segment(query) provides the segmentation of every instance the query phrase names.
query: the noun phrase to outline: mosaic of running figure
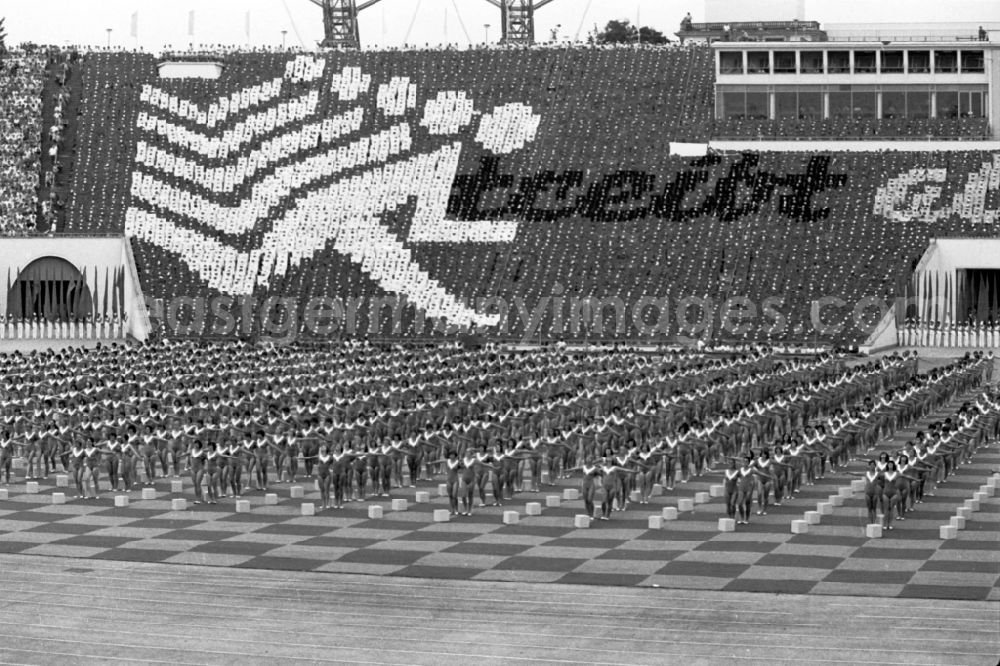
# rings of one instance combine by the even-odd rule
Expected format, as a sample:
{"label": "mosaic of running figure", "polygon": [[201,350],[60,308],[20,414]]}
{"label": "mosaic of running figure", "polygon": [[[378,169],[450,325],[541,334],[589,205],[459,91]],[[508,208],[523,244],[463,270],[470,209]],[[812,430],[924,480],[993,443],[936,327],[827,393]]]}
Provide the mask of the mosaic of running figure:
{"label": "mosaic of running figure", "polygon": [[[84,107],[68,231],[123,230],[133,236],[140,274],[157,325],[170,334],[229,335],[265,330],[278,336],[415,335],[474,330],[496,337],[591,338],[709,335],[739,339],[858,341],[888,300],[905,294],[904,279],[932,236],[996,234],[997,160],[992,153],[749,154],[669,157],[668,145],[711,115],[711,81],[702,75],[707,50],[656,51],[558,51],[458,53],[359,53],[320,57],[255,54],[229,55],[219,81],[160,81],[154,58],[135,54],[96,54],[84,65]],[[813,302],[828,299],[821,317],[813,317]]]}

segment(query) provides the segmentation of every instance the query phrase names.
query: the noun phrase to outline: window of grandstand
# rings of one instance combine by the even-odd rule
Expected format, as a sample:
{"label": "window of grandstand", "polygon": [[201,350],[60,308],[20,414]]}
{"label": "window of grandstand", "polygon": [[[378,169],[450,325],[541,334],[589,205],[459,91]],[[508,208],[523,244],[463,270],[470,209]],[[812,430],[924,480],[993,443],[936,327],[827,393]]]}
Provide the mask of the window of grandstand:
{"label": "window of grandstand", "polygon": [[820,74],[824,73],[824,63],[823,52],[819,51],[803,51],[800,53],[801,67],[801,74]]}
{"label": "window of grandstand", "polygon": [[974,51],[961,51],[961,69],[962,73],[984,73],[984,52],[980,50]]}
{"label": "window of grandstand", "polygon": [[877,94],[874,87],[866,87],[856,86],[852,92],[852,117],[855,119],[868,119],[877,118]]}
{"label": "window of grandstand", "polygon": [[722,51],[720,54],[720,74],[743,74],[744,70],[743,63],[743,51]]}
{"label": "window of grandstand", "polygon": [[978,118],[985,117],[985,96],[982,92],[974,91],[964,91],[959,93],[959,111],[962,117],[973,118]]}
{"label": "window of grandstand", "polygon": [[851,69],[851,55],[849,51],[828,51],[828,73],[833,74],[837,74],[850,73]]}
{"label": "window of grandstand", "polygon": [[908,73],[913,74],[923,74],[930,73],[930,51],[922,50],[910,50],[908,53]]}
{"label": "window of grandstand", "polygon": [[958,103],[959,93],[954,90],[939,90],[936,94],[936,116],[939,118],[949,118],[953,119],[959,117],[959,108]]}
{"label": "window of grandstand", "polygon": [[770,74],[770,53],[767,51],[747,51],[747,70],[749,74]]}
{"label": "window of grandstand", "polygon": [[810,88],[786,88],[775,92],[775,118],[781,118],[817,119],[823,117],[823,102],[821,89],[817,87]]}
{"label": "window of grandstand", "polygon": [[925,119],[930,117],[931,101],[931,94],[929,90],[916,90],[908,89],[906,92],[906,115],[908,118]]}
{"label": "window of grandstand", "polygon": [[882,118],[886,119],[890,119],[906,117],[906,99],[903,90],[884,90],[882,93]]}
{"label": "window of grandstand", "polygon": [[723,91],[720,96],[721,106],[721,117],[729,119],[767,119],[769,115],[768,93],[764,92],[748,92],[742,89]]}
{"label": "window of grandstand", "polygon": [[903,58],[903,51],[881,51],[881,73],[904,73]]}
{"label": "window of grandstand", "polygon": [[936,50],[934,53],[934,67],[935,73],[958,73],[958,68],[957,51],[951,50],[950,51]]}
{"label": "window of grandstand", "polygon": [[797,70],[796,63],[796,51],[774,51],[774,73],[779,74],[788,73],[795,74]]}
{"label": "window of grandstand", "polygon": [[854,51],[854,74],[872,74],[877,73],[876,60],[876,51]]}

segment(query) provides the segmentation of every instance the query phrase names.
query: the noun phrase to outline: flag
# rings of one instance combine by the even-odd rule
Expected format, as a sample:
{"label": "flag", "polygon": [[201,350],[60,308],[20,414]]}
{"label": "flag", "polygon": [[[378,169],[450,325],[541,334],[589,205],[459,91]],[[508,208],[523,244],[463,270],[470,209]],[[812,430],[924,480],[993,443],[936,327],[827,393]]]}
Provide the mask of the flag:
{"label": "flag", "polygon": [[119,314],[118,307],[119,302],[117,296],[119,277],[119,268],[116,267],[113,280],[112,300],[111,307],[113,317],[117,318]]}
{"label": "flag", "polygon": [[138,38],[138,11],[132,13],[131,18],[131,22],[130,33],[132,38]]}
{"label": "flag", "polygon": [[107,316],[109,309],[109,270],[106,266],[105,280],[104,281],[103,300],[101,312],[102,316]]}
{"label": "flag", "polygon": [[195,11],[190,9],[188,19],[188,35],[193,37],[195,33]]}
{"label": "flag", "polygon": [[125,269],[123,266],[120,271],[120,276],[118,293],[119,303],[119,317],[124,320],[125,314]]}
{"label": "flag", "polygon": [[984,321],[988,318],[989,302],[989,291],[985,276],[980,272],[980,278],[978,294],[978,299],[976,317],[978,321]]}

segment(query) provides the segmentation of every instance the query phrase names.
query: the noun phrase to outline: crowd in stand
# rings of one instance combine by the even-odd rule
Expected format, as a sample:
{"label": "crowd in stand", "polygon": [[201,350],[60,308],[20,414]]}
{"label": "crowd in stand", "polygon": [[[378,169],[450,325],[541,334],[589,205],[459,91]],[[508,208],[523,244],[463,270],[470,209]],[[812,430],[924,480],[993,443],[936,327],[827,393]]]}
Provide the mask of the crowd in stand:
{"label": "crowd in stand", "polygon": [[34,230],[36,225],[42,127],[41,115],[46,59],[43,55],[12,51],[0,59],[0,235],[17,235]]}

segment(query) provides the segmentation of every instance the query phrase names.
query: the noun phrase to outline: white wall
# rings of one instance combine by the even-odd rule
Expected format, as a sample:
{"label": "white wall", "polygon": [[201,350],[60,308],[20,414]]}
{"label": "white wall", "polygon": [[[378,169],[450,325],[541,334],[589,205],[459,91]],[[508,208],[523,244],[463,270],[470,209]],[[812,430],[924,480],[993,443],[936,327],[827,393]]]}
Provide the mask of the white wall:
{"label": "white wall", "polygon": [[95,271],[97,276],[97,291],[91,295],[95,299],[103,299],[105,276],[112,280],[116,269],[126,268],[125,277],[126,310],[129,316],[129,331],[136,339],[145,340],[148,335],[148,319],[145,315],[145,305],[134,280],[134,272],[128,269],[127,256],[129,249],[123,237],[86,237],[82,238],[64,237],[49,238],[41,237],[27,238],[0,238],[0,281],[4,282],[0,288],[0,314],[6,315],[7,297],[6,281],[9,270],[11,285],[15,281],[20,271],[34,261],[44,257],[56,257],[66,260],[83,273],[86,267],[87,283],[93,293]]}

